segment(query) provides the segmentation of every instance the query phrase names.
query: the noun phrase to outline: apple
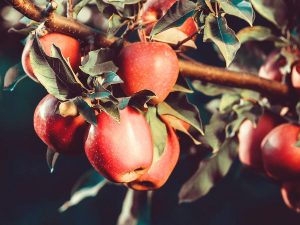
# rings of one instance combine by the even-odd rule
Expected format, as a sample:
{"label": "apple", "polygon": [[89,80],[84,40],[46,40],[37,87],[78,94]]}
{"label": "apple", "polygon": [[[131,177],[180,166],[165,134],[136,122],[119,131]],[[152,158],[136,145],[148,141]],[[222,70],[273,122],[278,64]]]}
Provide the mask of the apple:
{"label": "apple", "polygon": [[281,193],[284,203],[291,209],[299,213],[300,213],[300,182],[298,181],[290,181],[288,182],[283,182],[283,183],[281,187]]}
{"label": "apple", "polygon": [[296,90],[297,93],[300,94],[300,61],[299,61],[293,66],[291,76],[291,81],[292,85]]}
{"label": "apple", "polygon": [[261,77],[267,79],[281,82],[283,79],[283,75],[281,71],[280,72],[280,68],[286,64],[286,60],[280,57],[280,53],[277,51],[272,51],[268,56],[265,62],[260,68],[259,73],[258,73],[260,78]]}
{"label": "apple", "polygon": [[137,179],[127,184],[131,188],[137,190],[150,190],[157,189],[163,186],[166,182],[171,174],[177,163],[179,157],[180,151],[180,147],[178,139],[176,134],[172,127],[167,123],[166,123],[168,134],[166,146],[164,151],[161,156],[157,156],[157,159],[154,159],[150,168],[148,171]]}
{"label": "apple", "polygon": [[137,43],[130,44],[124,47],[121,51],[118,57],[117,62],[119,69],[118,74],[124,82],[122,88],[126,95],[130,96],[142,90],[146,89],[150,90],[156,94],[156,98],[152,100],[153,105],[164,101],[172,89],[176,82],[179,72],[179,64],[177,56],[171,47],[165,43],[151,42],[135,42]]}
{"label": "apple", "polygon": [[[67,59],[69,59],[70,64],[75,73],[76,72],[77,72],[81,62],[80,43],[80,42],[72,37],[59,33],[49,33],[39,38],[41,45],[43,49],[47,55],[51,56],[51,47],[53,44],[57,46],[61,51],[63,56]],[[24,49],[22,53],[22,58],[21,60],[23,68],[26,74],[32,79],[37,82],[39,82],[37,78],[34,74],[30,61],[30,50],[32,47],[33,40],[30,37],[29,39],[26,43]]]}
{"label": "apple", "polygon": [[[152,29],[155,24],[167,11],[176,1],[177,0],[148,0],[143,6],[141,13],[141,17],[144,24],[147,24],[145,30],[147,35],[149,35]],[[197,31],[197,26],[193,19],[192,18],[188,18],[181,26],[176,28],[184,33],[188,36],[192,35],[193,34]]]}
{"label": "apple", "polygon": [[278,180],[287,180],[300,178],[300,147],[297,147],[296,144],[298,140],[300,132],[300,126],[295,125],[287,123],[285,123],[274,128],[264,139],[261,146],[262,148],[262,157],[264,165],[265,170],[268,175]]}
{"label": "apple", "polygon": [[120,111],[120,124],[103,111],[97,115],[98,126],[92,125],[88,132],[85,144],[85,152],[89,161],[97,171],[111,181],[120,183],[134,181],[143,174],[150,168],[153,158],[153,148],[152,137],[150,127],[144,116],[132,107],[127,107]]}
{"label": "apple", "polygon": [[56,110],[60,101],[53,96],[48,94],[40,102],[36,108],[34,114],[34,128],[36,132],[40,139],[52,149],[60,153],[71,154],[84,152],[84,136],[88,127],[88,125],[82,116],[68,116],[64,117],[57,113]]}
{"label": "apple", "polygon": [[274,116],[268,113],[264,113],[259,119],[255,128],[250,120],[246,120],[241,124],[238,135],[239,143],[239,147],[238,149],[240,161],[245,165],[263,171],[263,166],[261,152],[261,143],[264,137],[275,127],[279,124],[278,119]]}

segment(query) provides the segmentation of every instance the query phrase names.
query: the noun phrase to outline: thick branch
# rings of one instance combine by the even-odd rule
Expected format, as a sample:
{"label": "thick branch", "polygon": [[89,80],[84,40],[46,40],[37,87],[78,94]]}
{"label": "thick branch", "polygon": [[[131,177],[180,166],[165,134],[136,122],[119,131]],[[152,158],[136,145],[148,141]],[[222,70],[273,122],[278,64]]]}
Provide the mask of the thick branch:
{"label": "thick branch", "polygon": [[275,99],[281,100],[289,96],[289,87],[286,85],[279,82],[269,80],[261,78],[252,74],[243,72],[238,72],[230,71],[222,68],[206,65],[201,63],[197,63],[184,60],[180,60],[180,69],[181,73],[185,76],[204,81],[222,85],[226,86],[242,88],[253,90],[258,92],[266,96],[271,97]]}
{"label": "thick branch", "polygon": [[[184,60],[180,60],[180,70],[182,75],[217,84],[228,86],[248,89],[256,91],[274,99],[282,100],[290,95],[288,86],[275,81],[268,80],[254,76],[248,73],[244,73],[229,71],[225,69],[211,66],[200,63],[196,63]],[[40,22],[44,21],[47,28],[53,31],[67,34],[85,41],[93,41],[95,45],[99,47],[108,47],[117,39],[113,38],[108,38],[103,34],[85,25],[68,18],[52,13],[47,18],[43,17],[43,10],[35,5],[29,0],[7,0],[13,7],[26,16],[31,19]]]}

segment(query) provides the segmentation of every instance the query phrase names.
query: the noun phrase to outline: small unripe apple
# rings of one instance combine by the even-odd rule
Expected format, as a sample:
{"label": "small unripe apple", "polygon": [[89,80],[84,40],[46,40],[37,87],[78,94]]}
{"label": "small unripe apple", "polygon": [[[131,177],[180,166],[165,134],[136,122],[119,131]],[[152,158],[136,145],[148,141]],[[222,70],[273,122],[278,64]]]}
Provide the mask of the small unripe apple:
{"label": "small unripe apple", "polygon": [[293,66],[291,75],[291,79],[292,85],[296,90],[299,95],[300,93],[300,61],[296,63],[297,64]]}
{"label": "small unripe apple", "polygon": [[152,137],[150,127],[144,116],[134,109],[130,107],[120,110],[120,124],[104,112],[97,115],[98,126],[92,125],[88,132],[85,144],[85,151],[88,159],[94,168],[100,173],[108,179],[114,182],[129,182],[135,180],[143,174],[150,168],[153,158],[153,148]]}
{"label": "small unripe apple", "polygon": [[180,147],[178,139],[176,134],[172,127],[166,123],[168,134],[166,146],[161,156],[157,156],[158,158],[153,160],[153,162],[150,168],[147,172],[137,179],[132,182],[128,183],[129,187],[136,190],[150,190],[157,189],[163,186],[166,182],[171,174],[177,163],[179,157],[180,151]]}
{"label": "small unripe apple", "polygon": [[239,143],[239,147],[238,149],[240,161],[245,165],[263,171],[263,166],[261,152],[261,143],[263,139],[273,128],[279,124],[278,119],[274,116],[268,113],[264,113],[259,119],[255,128],[250,120],[246,120],[241,124],[238,135]]}
{"label": "small unripe apple", "polygon": [[82,116],[70,116],[64,117],[60,115],[56,112],[59,102],[56,98],[49,94],[42,99],[35,110],[34,117],[34,128],[36,132],[40,139],[52,149],[60,153],[71,154],[84,152],[84,138],[88,125]]}
{"label": "small unripe apple", "polygon": [[281,71],[280,72],[280,68],[286,64],[286,60],[280,57],[280,53],[277,51],[272,51],[274,52],[270,53],[266,59],[265,63],[260,67],[259,73],[258,73],[260,77],[267,79],[281,82],[283,79],[283,75]]}
{"label": "small unripe apple", "polygon": [[[45,53],[49,56],[51,56],[51,48],[53,44],[57,46],[61,51],[63,56],[67,59],[69,59],[70,64],[75,73],[76,72],[77,72],[81,62],[80,45],[79,41],[75,39],[72,37],[59,33],[49,33],[39,38],[42,47]],[[30,61],[30,54],[29,54],[32,47],[33,40],[29,39],[26,43],[22,54],[22,65],[24,70],[27,75],[35,81],[38,82],[37,78],[34,74]]]}
{"label": "small unripe apple", "polygon": [[298,213],[300,213],[300,181],[290,181],[288,182],[283,182],[282,186],[281,187],[281,193],[284,203],[291,209],[297,212]]}
{"label": "small unripe apple", "polygon": [[155,42],[137,42],[126,46],[122,49],[118,57],[117,61],[119,69],[118,73],[124,82],[122,88],[126,94],[130,96],[142,90],[147,89],[155,93],[156,97],[151,102],[155,104],[163,102],[170,92],[175,84],[179,73],[179,64],[177,56],[171,47],[167,44]]}
{"label": "small unripe apple", "polygon": [[299,138],[300,130],[300,126],[295,125],[286,123],[275,127],[264,139],[262,143],[262,157],[264,165],[265,170],[268,175],[278,180],[285,180],[296,179],[300,178],[300,147],[297,147],[296,144]]}
{"label": "small unripe apple", "polygon": [[[155,24],[162,16],[166,14],[167,10],[177,1],[175,0],[148,0],[143,6],[141,16],[143,23],[147,24],[145,30],[147,35],[149,35],[152,29]],[[192,18],[188,18],[181,26],[176,28],[184,33],[188,36],[192,35],[193,34],[197,31],[197,26],[195,22]]]}

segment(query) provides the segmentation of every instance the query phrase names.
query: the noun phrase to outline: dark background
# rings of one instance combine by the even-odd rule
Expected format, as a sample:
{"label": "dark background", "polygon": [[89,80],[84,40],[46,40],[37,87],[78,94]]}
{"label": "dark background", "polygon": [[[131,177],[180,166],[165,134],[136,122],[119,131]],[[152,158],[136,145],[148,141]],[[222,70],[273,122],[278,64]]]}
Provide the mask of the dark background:
{"label": "dark background", "polygon": [[[43,87],[28,78],[21,82],[14,92],[5,92],[1,95],[0,106],[0,225],[61,225],[65,224],[80,225],[84,224],[91,225],[106,225],[115,224],[126,192],[125,188],[110,185],[105,187],[96,198],[87,199],[78,205],[61,214],[57,209],[69,198],[72,187],[79,176],[91,168],[84,155],[73,157],[60,157],[54,174],[50,174],[45,159],[46,146],[39,140],[33,129],[33,113],[36,106],[46,93]],[[263,176],[242,167],[238,160],[236,160],[228,175],[205,197],[192,203],[177,205],[177,194],[180,187],[197,168],[199,157],[181,159],[179,163],[167,184],[154,194],[152,213],[152,224],[159,225],[244,225],[295,225],[300,224],[300,216],[292,211],[286,208],[281,199],[279,186]],[[19,62],[23,45],[21,44],[22,36],[7,33],[7,26],[1,19],[0,35],[0,72],[1,78],[9,67]],[[210,46],[200,44],[203,55],[202,61],[212,64],[222,64]],[[194,100],[201,108],[201,103],[206,101],[205,97],[199,94],[194,96]],[[1,2],[0,9],[5,4]]]}

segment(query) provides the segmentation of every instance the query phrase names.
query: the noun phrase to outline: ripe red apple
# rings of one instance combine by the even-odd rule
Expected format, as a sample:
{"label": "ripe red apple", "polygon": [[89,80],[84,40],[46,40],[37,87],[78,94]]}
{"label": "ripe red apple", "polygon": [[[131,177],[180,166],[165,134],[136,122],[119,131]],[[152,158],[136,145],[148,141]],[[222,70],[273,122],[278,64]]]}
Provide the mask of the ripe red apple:
{"label": "ripe red apple", "polygon": [[150,127],[144,116],[134,109],[130,107],[128,107],[123,110],[120,110],[120,123],[112,119],[109,115],[103,112],[98,115],[97,116],[98,127],[92,125],[89,130],[85,144],[85,151],[88,158],[93,167],[100,173],[108,179],[115,182],[129,182],[135,180],[147,171],[151,165],[153,158],[153,145]]}
{"label": "ripe red apple", "polygon": [[88,126],[83,117],[79,116],[70,116],[64,117],[56,113],[57,105],[58,107],[59,102],[56,98],[49,94],[42,99],[35,110],[34,117],[34,128],[37,134],[41,140],[51,148],[56,151],[60,153],[64,153],[68,154],[79,153],[84,151],[84,138],[86,130]]}
{"label": "ripe red apple", "polygon": [[[65,58],[69,59],[70,64],[75,73],[76,72],[77,72],[81,62],[80,45],[79,41],[75,39],[72,37],[59,33],[49,33],[39,38],[41,45],[43,49],[47,55],[51,56],[51,48],[52,44],[56,45],[61,50],[62,54]],[[32,67],[30,61],[30,50],[32,47],[33,40],[29,39],[26,43],[22,54],[22,64],[23,68],[27,75],[35,81],[38,82],[37,77],[34,75]]]}
{"label": "ripe red apple", "polygon": [[176,134],[172,127],[166,123],[168,134],[166,146],[164,151],[162,155],[156,159],[154,159],[152,164],[150,168],[147,172],[137,179],[132,182],[128,183],[128,186],[136,190],[150,190],[157,189],[164,185],[168,179],[176,165],[179,157],[180,151],[180,147],[178,139]]}
{"label": "ripe red apple", "polygon": [[295,66],[292,68],[291,79],[292,85],[296,90],[299,95],[300,93],[300,61],[298,62],[297,62]]}
{"label": "ripe red apple", "polygon": [[277,51],[273,51],[273,52],[269,54],[265,62],[260,68],[259,72],[259,76],[266,79],[273,80],[281,82],[283,79],[283,75],[281,71],[280,70],[281,67],[286,64],[286,60],[280,57],[280,53]]}
{"label": "ripe red apple", "polygon": [[[147,24],[145,30],[147,35],[149,35],[152,29],[155,24],[167,11],[176,1],[177,0],[148,0],[143,6],[141,14],[141,17],[144,24]],[[188,18],[180,27],[176,28],[184,33],[188,36],[192,35],[193,34],[197,31],[197,26],[193,19],[192,18]]]}
{"label": "ripe red apple", "polygon": [[300,213],[300,182],[298,181],[292,181],[288,182],[284,182],[281,187],[281,193],[285,204],[291,209],[299,213]]}
{"label": "ripe red apple", "polygon": [[239,143],[239,157],[241,162],[246,165],[253,168],[263,171],[263,166],[261,152],[261,143],[263,139],[273,128],[279,124],[278,119],[274,116],[268,113],[264,113],[259,119],[255,128],[250,120],[246,120],[241,124],[238,135]]}
{"label": "ripe red apple", "polygon": [[295,146],[298,140],[300,132],[300,126],[295,125],[286,123],[275,127],[264,139],[262,143],[262,157],[264,165],[265,170],[268,175],[276,179],[281,180],[287,180],[300,178],[300,147]]}
{"label": "ripe red apple", "polygon": [[142,90],[147,89],[153,91],[157,97],[153,99],[152,103],[156,104],[164,101],[175,84],[179,73],[179,64],[178,59],[175,53],[169,45],[163,43],[153,42],[137,42],[126,46],[122,49],[117,59],[119,68],[119,72],[118,73],[124,82],[122,86],[125,93],[130,96]]}

